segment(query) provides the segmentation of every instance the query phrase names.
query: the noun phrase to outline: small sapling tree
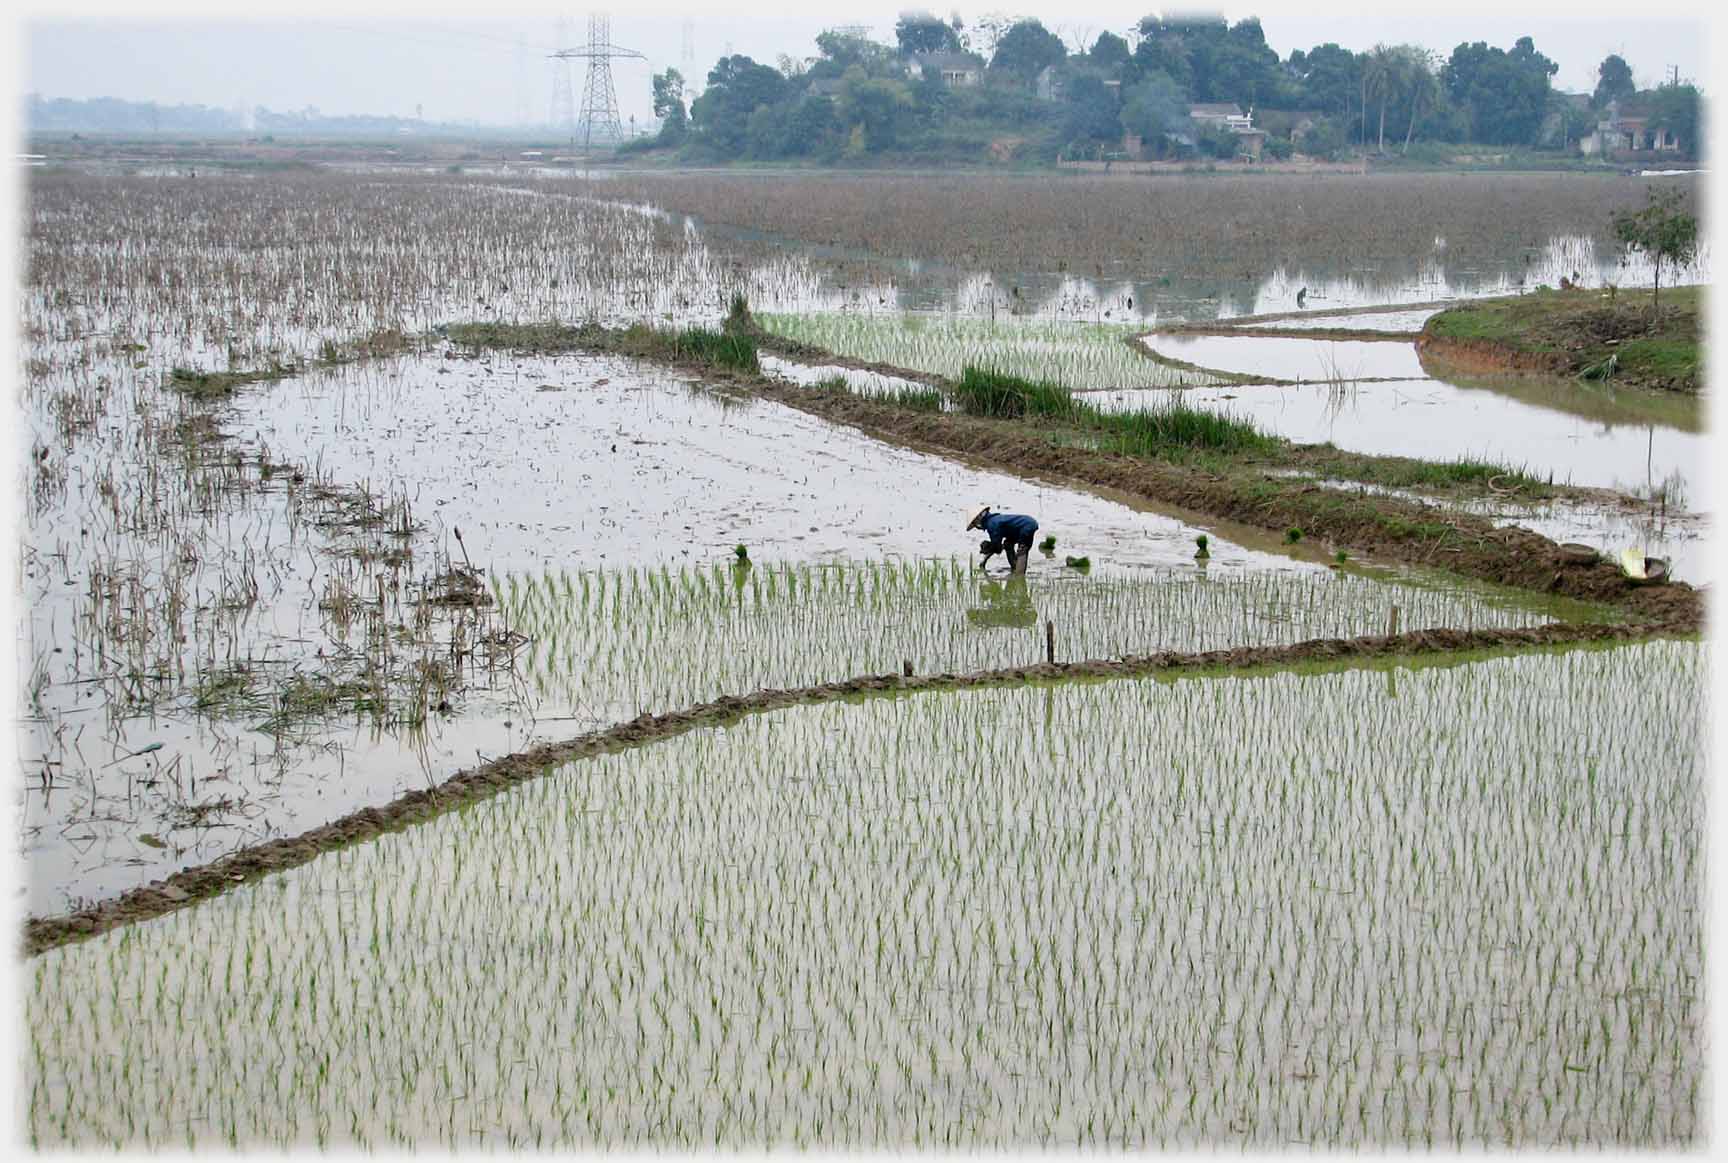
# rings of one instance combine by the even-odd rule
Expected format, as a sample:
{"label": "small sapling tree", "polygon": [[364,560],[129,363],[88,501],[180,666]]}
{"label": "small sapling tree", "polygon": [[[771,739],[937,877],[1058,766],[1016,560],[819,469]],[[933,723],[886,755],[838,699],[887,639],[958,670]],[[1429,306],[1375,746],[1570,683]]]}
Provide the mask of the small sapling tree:
{"label": "small sapling tree", "polygon": [[1615,235],[1625,249],[1642,252],[1652,260],[1654,271],[1652,318],[1659,312],[1660,274],[1665,263],[1677,270],[1695,257],[1698,238],[1697,218],[1684,209],[1684,194],[1678,189],[1652,189],[1648,193],[1646,206],[1640,211],[1616,212],[1611,219]]}

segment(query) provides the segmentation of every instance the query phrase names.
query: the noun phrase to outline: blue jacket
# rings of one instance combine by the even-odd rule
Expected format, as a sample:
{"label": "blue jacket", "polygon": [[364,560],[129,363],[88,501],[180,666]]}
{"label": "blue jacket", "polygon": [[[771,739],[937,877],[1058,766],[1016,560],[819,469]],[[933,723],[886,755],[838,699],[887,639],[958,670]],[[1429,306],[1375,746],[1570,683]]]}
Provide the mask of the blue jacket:
{"label": "blue jacket", "polygon": [[1029,516],[1016,514],[993,513],[983,521],[982,527],[992,542],[1000,544],[1005,542],[1023,544],[1030,544],[1039,526],[1036,520]]}

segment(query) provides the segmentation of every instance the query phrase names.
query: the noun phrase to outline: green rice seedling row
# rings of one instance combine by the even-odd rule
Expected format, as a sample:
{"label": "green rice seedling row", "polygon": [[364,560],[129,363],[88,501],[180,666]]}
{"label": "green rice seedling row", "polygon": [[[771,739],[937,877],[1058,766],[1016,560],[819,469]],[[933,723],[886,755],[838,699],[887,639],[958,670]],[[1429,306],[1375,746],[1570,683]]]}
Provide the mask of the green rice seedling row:
{"label": "green rice seedling row", "polygon": [[882,697],[777,711],[570,765],[476,806],[237,889],[203,906],[46,953],[24,966],[25,1021],[17,1110],[34,1148],[905,1147],[1368,1149],[1671,1148],[1696,1143],[1703,1129],[1703,694],[1708,652],[1692,641],[1405,666],[1326,668]]}
{"label": "green rice seedling row", "polygon": [[1431,574],[1365,575],[1347,571],[1222,573],[1214,577],[1199,567],[1155,573],[1040,574],[1029,579],[991,578],[960,558],[894,562],[565,570],[507,575],[496,583],[497,609],[505,625],[527,638],[516,667],[540,714],[598,724],[675,710],[729,694],[799,687],[868,674],[968,672],[1044,662],[1048,622],[1060,660],[1112,658],[1167,650],[1202,651],[1384,633],[1394,624],[1402,629],[1530,627],[1557,619],[1597,621],[1608,614],[1587,605],[1446,582]]}

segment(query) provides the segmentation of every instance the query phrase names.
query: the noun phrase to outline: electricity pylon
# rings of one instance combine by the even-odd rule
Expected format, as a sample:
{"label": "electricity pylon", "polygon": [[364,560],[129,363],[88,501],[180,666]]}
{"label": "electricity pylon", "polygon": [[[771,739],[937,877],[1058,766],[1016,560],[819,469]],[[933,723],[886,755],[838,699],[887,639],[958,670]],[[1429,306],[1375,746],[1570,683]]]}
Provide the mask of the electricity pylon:
{"label": "electricity pylon", "polygon": [[572,128],[572,144],[579,141],[584,151],[589,153],[596,141],[616,145],[624,136],[610,64],[615,59],[647,59],[643,54],[611,44],[609,37],[609,16],[591,14],[589,24],[589,42],[586,48],[561,49],[549,55],[563,61],[586,58],[588,66],[581,111]]}

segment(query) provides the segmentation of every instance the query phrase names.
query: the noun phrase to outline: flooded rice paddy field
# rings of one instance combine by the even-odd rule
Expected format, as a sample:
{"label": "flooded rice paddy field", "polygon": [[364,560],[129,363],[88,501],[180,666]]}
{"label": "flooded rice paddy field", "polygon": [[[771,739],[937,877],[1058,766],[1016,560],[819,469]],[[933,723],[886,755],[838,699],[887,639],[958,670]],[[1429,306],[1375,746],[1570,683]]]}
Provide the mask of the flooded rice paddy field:
{"label": "flooded rice paddy field", "polygon": [[[268,837],[291,835],[533,743],[730,694],[899,671],[963,671],[1038,662],[1051,621],[1066,659],[1355,636],[1384,630],[1396,605],[1403,628],[1508,626],[1601,616],[1590,608],[1410,570],[1328,571],[1318,550],[1297,556],[1209,531],[1209,558],[1195,562],[1197,527],[1182,518],[878,443],[777,405],[717,394],[686,378],[615,357],[468,358],[445,346],[429,353],[311,370],[241,397],[218,412],[229,437],[187,471],[213,509],[156,507],[177,478],[161,474],[137,499],[102,466],[80,539],[61,537],[25,565],[33,649],[23,797],[33,910],[104,897]],[[975,541],[959,531],[975,504],[1037,512],[1061,552],[1038,557],[1028,584],[1002,582],[954,559]],[[50,511],[69,529],[77,486]],[[1066,569],[1070,554],[1097,560],[1097,574]],[[329,481],[361,481],[369,493],[336,490]],[[731,566],[741,543],[759,565]]]}
{"label": "flooded rice paddy field", "polygon": [[[1501,527],[1517,526],[1534,531],[1558,543],[1584,544],[1613,555],[1625,547],[1642,547],[1647,555],[1669,560],[1673,576],[1698,586],[1713,584],[1720,574],[1711,520],[1698,514],[1608,499],[1522,502],[1513,497],[1477,500],[1460,498],[1449,503],[1453,509],[1484,517]],[[1422,504],[1433,505],[1432,499],[1412,490],[1347,481],[1321,479],[1294,472],[1323,486],[1350,493],[1363,492],[1397,497]]]}
{"label": "flooded rice paddy field", "polygon": [[1153,335],[1141,341],[1158,354],[1202,367],[1245,375],[1301,381],[1351,382],[1372,379],[1424,380],[1426,376],[1412,343],[1384,341],[1342,340],[1314,340],[1290,337],[1266,337],[1251,335]]}
{"label": "flooded rice paddy field", "polygon": [[[1629,390],[1570,384],[1557,387],[1510,379],[1450,381],[1428,377],[1412,343],[1234,335],[1138,335],[1135,328],[1040,321],[870,316],[766,316],[763,323],[776,333],[850,358],[954,378],[967,364],[1065,385],[1103,409],[1138,409],[1176,401],[1250,421],[1260,429],[1300,443],[1329,443],[1348,451],[1441,460],[1480,458],[1556,483],[1608,489],[1676,510],[1696,510],[1707,500],[1711,434],[1703,430],[1700,402]],[[1195,368],[1166,367],[1134,356],[1132,342]],[[855,371],[845,376],[864,394],[898,390]],[[1300,381],[1294,384],[1223,383],[1210,373]]]}
{"label": "flooded rice paddy field", "polygon": [[[1334,313],[1330,310],[1304,315],[1281,314],[1270,320],[1240,320],[1237,324],[1244,329],[1261,328],[1331,330],[1366,330],[1408,333],[1412,335],[1419,332],[1438,308],[1424,307],[1407,310],[1386,310]],[[1323,302],[1316,297],[1316,306]]]}
{"label": "flooded rice paddy field", "polygon": [[[705,174],[630,175],[595,187],[681,212],[743,254],[764,255],[792,250],[813,256],[855,312],[875,309],[1004,314],[1037,304],[1050,313],[1082,322],[1122,321],[1129,312],[1149,322],[1195,321],[1299,310],[1299,292],[1309,308],[1365,307],[1509,293],[1567,279],[1582,286],[1649,284],[1649,265],[1620,256],[1609,225],[1613,211],[1640,209],[1651,186],[1698,188],[1695,177],[1623,179],[1576,175],[1326,176],[1258,175],[1139,179],[1057,176]],[[1708,246],[1680,282],[1708,281]]]}
{"label": "flooded rice paddy field", "polygon": [[1079,323],[1054,318],[950,315],[824,313],[797,315],[759,314],[761,326],[780,336],[856,360],[958,379],[966,365],[1056,383],[1073,390],[1092,390],[1103,387],[1171,388],[1216,382],[1215,378],[1162,365],[1131,348],[1141,326]]}
{"label": "flooded rice paddy field", "polygon": [[[1500,464],[1555,483],[1608,489],[1638,498],[1666,497],[1671,508],[1687,509],[1706,501],[1712,435],[1653,423],[1615,422],[1547,409],[1496,393],[1427,379],[1401,382],[1325,384],[1267,387],[1249,385],[1192,389],[1179,396],[1182,402],[1244,418],[1299,443],[1329,443],[1346,450],[1444,461],[1469,458]],[[1166,392],[1130,391],[1088,394],[1087,401],[1102,409],[1138,409],[1169,400]]]}
{"label": "flooded rice paddy field", "polygon": [[236,889],[202,906],[46,953],[28,965],[21,1123],[32,1146],[946,1146],[1671,1147],[1696,1141],[1702,1118],[1702,688],[1707,651],[1697,643],[1653,643],[1449,663],[886,696],[777,711],[567,766],[478,805]]}
{"label": "flooded rice paddy field", "polygon": [[[1697,1137],[1701,646],[1669,643],[1408,668],[1057,685],[836,703],[757,716],[564,768],[493,800],[28,962],[21,1113],[34,1144],[1154,1144],[1677,1144]],[[476,356],[436,335],[447,322],[711,323],[740,292],[762,313],[862,337],[898,330],[925,361],[1001,353],[1079,380],[1104,367],[1194,385],[1123,342],[1155,321],[1330,306],[1424,301],[1506,285],[1586,255],[1561,214],[1521,266],[1471,272],[1481,242],[1468,233],[1386,266],[1220,260],[1218,272],[1021,267],[938,249],[885,261],[841,232],[816,245],[654,206],[625,184],[360,175],[96,177],[32,171],[23,329],[19,806],[29,911],[52,914],[444,780],[481,760],[701,698],[914,668],[919,674],[1038,662],[1051,623],[1059,659],[1295,641],[1428,627],[1526,626],[1604,612],[1411,570],[1331,561],[1327,550],[873,441],[800,413],[614,356]],[[1034,512],[1058,544],[1023,583],[974,571],[964,518],[982,503]],[[211,373],[257,373],[231,394]]]}

